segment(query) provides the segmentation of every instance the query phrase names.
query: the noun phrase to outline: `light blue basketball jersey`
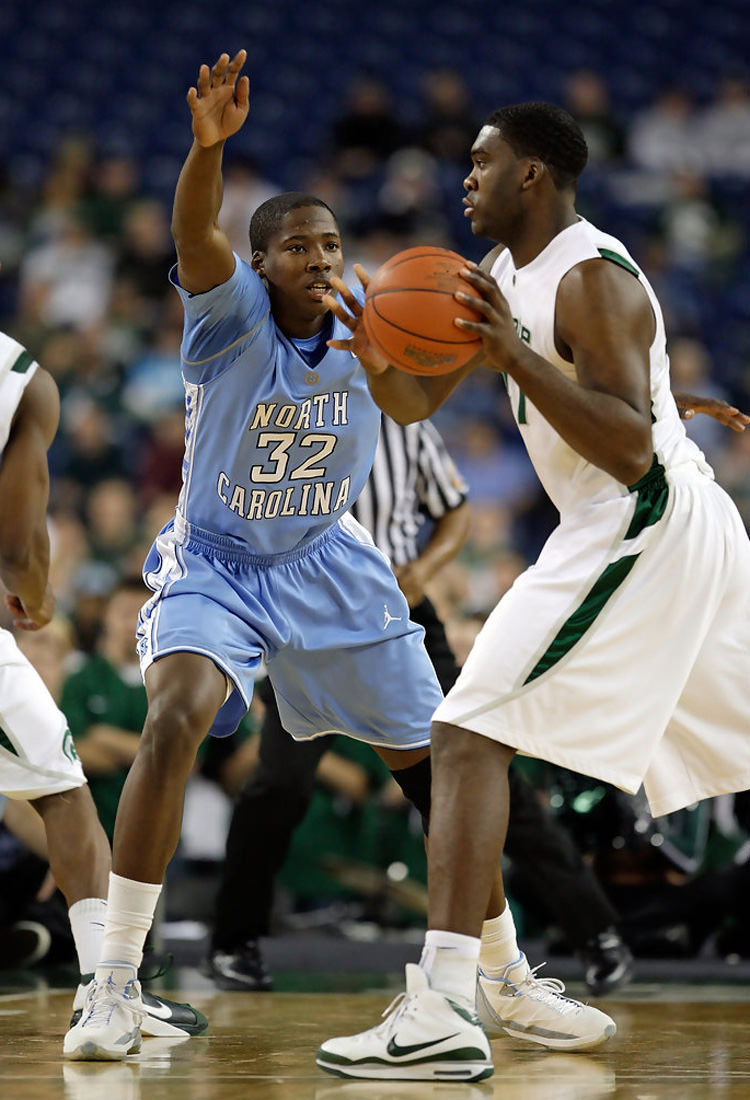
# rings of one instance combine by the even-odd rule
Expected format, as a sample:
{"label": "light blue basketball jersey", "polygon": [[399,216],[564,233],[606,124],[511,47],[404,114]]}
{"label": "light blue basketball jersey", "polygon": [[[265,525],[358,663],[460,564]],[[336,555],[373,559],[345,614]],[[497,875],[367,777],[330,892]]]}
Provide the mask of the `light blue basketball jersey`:
{"label": "light blue basketball jersey", "polygon": [[[301,350],[276,328],[263,282],[247,264],[238,259],[230,280],[202,295],[191,295],[177,286],[186,309],[182,349],[187,413],[183,485],[175,516],[157,537],[144,564],[144,580],[155,595],[141,608],[137,646],[143,674],[153,661],[175,652],[195,652],[209,658],[225,673],[233,688],[210,729],[217,737],[231,733],[250,704],[255,680],[264,661],[278,699],[284,725],[299,740],[335,731],[378,745],[410,749],[428,744],[430,717],[443,696],[424,646],[422,628],[410,621],[408,606],[385,557],[347,511],[370,475],[382,415],[369,393],[364,369],[350,353],[326,348],[322,334],[319,361],[309,366],[309,341],[299,341]],[[331,336],[345,339],[350,331],[331,315]]]}
{"label": "light blue basketball jersey", "polygon": [[[231,279],[203,294],[191,295],[178,285],[174,268],[170,276],[183,301],[185,313],[182,353],[186,404],[186,444],[177,525],[188,538],[193,530],[219,534],[255,554],[273,557],[307,545],[347,511],[367,481],[377,443],[380,414],[369,392],[365,372],[351,353],[328,348],[313,369],[295,346],[275,325],[265,284],[249,265],[235,255],[236,267]],[[333,338],[348,338],[349,330],[331,314]]]}

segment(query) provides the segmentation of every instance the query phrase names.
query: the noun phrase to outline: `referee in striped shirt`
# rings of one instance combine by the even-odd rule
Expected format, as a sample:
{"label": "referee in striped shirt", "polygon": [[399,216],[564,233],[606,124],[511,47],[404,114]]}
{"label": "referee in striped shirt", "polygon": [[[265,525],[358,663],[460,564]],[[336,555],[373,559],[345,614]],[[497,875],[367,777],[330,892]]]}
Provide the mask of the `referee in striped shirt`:
{"label": "referee in striped shirt", "polygon": [[[296,743],[282,727],[272,689],[266,679],[258,690],[266,708],[262,725],[258,764],[235,804],[227,838],[226,851],[206,972],[222,989],[265,990],[272,984],[259,948],[258,938],[269,935],[275,876],[282,866],[295,828],[303,819],[313,794],[317,765],[336,735]],[[410,618],[425,629],[425,645],[445,694],[460,673],[443,625],[425,591],[430,579],[459,552],[467,536],[470,520],[466,486],[435,427],[428,420],[402,426],[383,414],[378,445],[369,479],[351,510],[389,560],[410,607]],[[511,809],[505,852],[513,860],[517,860],[540,890],[539,902],[554,900],[554,915],[583,958],[588,986],[597,993],[616,986],[629,977],[630,954],[613,928],[618,915],[570,838],[542,806],[532,786],[511,767]]]}
{"label": "referee in striped shirt", "polygon": [[351,510],[356,519],[371,533],[376,544],[389,558],[394,572],[410,607],[410,618],[425,628],[425,645],[435,668],[441,688],[445,694],[456,680],[459,670],[447,641],[444,627],[425,591],[430,579],[459,552],[468,534],[470,519],[466,484],[451,458],[439,433],[428,420],[402,426],[383,414],[378,445],[369,480]]}

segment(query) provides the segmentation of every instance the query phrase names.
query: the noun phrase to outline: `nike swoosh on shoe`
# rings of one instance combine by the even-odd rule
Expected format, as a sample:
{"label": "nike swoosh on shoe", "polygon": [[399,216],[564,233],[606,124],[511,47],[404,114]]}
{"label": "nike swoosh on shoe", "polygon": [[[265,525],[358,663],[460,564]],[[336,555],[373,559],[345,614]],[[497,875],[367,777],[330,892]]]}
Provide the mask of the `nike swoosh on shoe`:
{"label": "nike swoosh on shoe", "polygon": [[455,1037],[459,1033],[454,1033],[437,1039],[415,1044],[411,1044],[400,1047],[393,1036],[389,1041],[387,1047],[387,1053],[392,1057],[404,1057],[417,1052],[439,1044]]}

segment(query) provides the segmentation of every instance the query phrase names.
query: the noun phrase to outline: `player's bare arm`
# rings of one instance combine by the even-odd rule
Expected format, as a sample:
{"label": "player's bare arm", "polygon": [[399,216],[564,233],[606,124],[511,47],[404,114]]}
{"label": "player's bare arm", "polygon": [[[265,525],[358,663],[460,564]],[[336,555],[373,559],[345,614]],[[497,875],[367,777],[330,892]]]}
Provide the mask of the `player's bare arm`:
{"label": "player's bare arm", "polygon": [[217,224],[223,192],[221,168],[224,142],[244,125],[249,109],[249,78],[239,75],[246,58],[246,51],[241,50],[230,61],[229,54],[222,54],[213,67],[201,65],[197,82],[187,93],[187,101],[192,116],[193,144],[179,176],[173,205],[172,230],[178,257],[178,276],[181,286],[192,293],[202,293],[226,281],[233,274],[235,261],[229,240]]}
{"label": "player's bare arm", "polygon": [[[343,340],[330,340],[329,346],[349,351],[358,358],[367,373],[369,389],[377,405],[397,423],[407,424],[428,418],[444,401],[461,379],[476,366],[475,359],[453,374],[428,377],[419,377],[394,368],[369,341],[362,318],[363,307],[345,283],[334,275],[330,282],[340,297],[327,296],[324,300],[329,309],[350,329],[352,336]],[[354,269],[365,292],[370,278],[360,265],[355,265]]]}
{"label": "player's bare arm", "polygon": [[678,411],[682,419],[692,419],[696,413],[702,413],[710,416],[737,432],[743,432],[750,423],[750,416],[741,412],[738,408],[722,400],[680,392],[673,392]]}
{"label": "player's bare arm", "polygon": [[463,501],[460,505],[444,513],[435,523],[430,537],[419,555],[411,561],[403,565],[393,567],[394,573],[410,607],[414,607],[424,598],[427,585],[437,572],[445,565],[454,559],[467,539],[471,521],[468,501]]}
{"label": "player's bare arm", "polygon": [[[492,277],[473,265],[463,275],[484,300],[482,304],[470,303],[485,318],[478,322],[456,320],[458,327],[481,334],[486,364],[496,371],[507,371],[542,415],[578,453],[626,485],[635,483],[650,467],[652,456],[648,354],[654,330],[654,318],[647,296],[633,276],[605,260],[593,260],[577,265],[560,283],[556,308],[556,336],[559,354],[575,364],[577,381],[565,377],[556,367],[530,349],[518,338],[508,304]],[[459,292],[458,299],[468,303],[468,296]]]}
{"label": "player's bare arm", "polygon": [[59,418],[59,398],[56,385],[49,373],[39,368],[28,385],[18,408],[0,466],[0,576],[8,592],[6,602],[14,617],[14,624],[23,629],[33,630],[47,624],[54,613],[54,597],[48,584],[49,544],[46,518],[49,490],[47,452],[56,432]]}

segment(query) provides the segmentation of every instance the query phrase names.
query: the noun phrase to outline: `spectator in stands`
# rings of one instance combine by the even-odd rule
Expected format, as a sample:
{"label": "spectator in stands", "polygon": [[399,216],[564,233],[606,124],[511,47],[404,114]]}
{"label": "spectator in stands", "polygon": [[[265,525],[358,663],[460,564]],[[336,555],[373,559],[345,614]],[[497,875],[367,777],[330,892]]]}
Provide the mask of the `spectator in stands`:
{"label": "spectator in stands", "polygon": [[450,245],[448,225],[443,209],[444,203],[439,184],[438,163],[431,154],[415,146],[407,146],[393,153],[385,163],[383,181],[377,192],[373,217],[377,226],[401,237],[400,248],[412,243]]}
{"label": "spectator in stands", "polygon": [[419,121],[416,132],[416,139],[423,148],[443,164],[447,162],[456,163],[465,169],[466,149],[470,147],[477,130],[478,118],[468,84],[457,69],[447,66],[441,66],[428,70],[420,84],[422,99]]}
{"label": "spectator in stands", "polygon": [[750,94],[748,78],[745,73],[735,73],[726,76],[719,85],[714,101],[699,116],[696,135],[696,140],[700,149],[705,173],[710,176],[750,180]]}
{"label": "spectator in stands", "polygon": [[672,176],[672,193],[661,212],[659,224],[667,252],[667,262],[680,271],[701,280],[704,284],[724,285],[731,275],[733,263],[743,243],[743,235],[739,223],[728,215],[712,195],[704,177],[691,172],[683,171]]}
{"label": "spectator in stands", "polygon": [[337,170],[343,178],[354,181],[371,178],[384,164],[388,157],[405,143],[406,135],[395,110],[391,93],[387,84],[375,75],[363,74],[354,79],[348,90],[344,111],[334,123],[331,136],[331,151]]}
{"label": "spectator in stands", "polygon": [[573,70],[564,80],[564,104],[583,130],[589,151],[589,167],[604,168],[620,162],[625,152],[625,128],[612,109],[610,86],[602,74],[591,68],[586,67]]}
{"label": "spectator in stands", "polygon": [[126,279],[134,286],[141,303],[141,308],[153,315],[156,306],[165,300],[169,288],[168,273],[174,259],[174,255],[169,228],[169,215],[163,203],[153,198],[139,198],[131,203],[123,217],[122,232],[118,240],[115,274],[118,279]]}
{"label": "spectator in stands", "polygon": [[20,263],[20,308],[23,319],[50,328],[69,325],[75,328],[82,328],[102,320],[108,307],[112,281],[114,258],[112,249],[94,236],[78,210],[61,213],[54,238],[30,249]]}
{"label": "spectator in stands", "polygon": [[59,703],[68,720],[102,825],[111,842],[119,797],[130,766],[135,757],[147,708],[145,690],[141,681],[134,639],[139,610],[147,595],[141,578],[125,578],[116,584],[107,601],[102,615],[102,632],[94,652],[63,684]]}
{"label": "spectator in stands", "polygon": [[[250,263],[249,222],[248,211],[254,210],[264,201],[283,189],[263,176],[255,159],[249,154],[233,151],[227,156],[224,168],[224,186],[222,203],[219,214],[219,223],[226,234],[234,251],[243,259]],[[172,255],[174,250],[170,239],[169,243]],[[169,285],[165,278],[165,286]]]}
{"label": "spectator in stands", "polygon": [[[713,376],[712,363],[708,349],[702,341],[688,336],[681,336],[669,342],[670,376],[674,389],[725,402],[729,395]],[[709,416],[701,416],[690,419],[686,424],[686,432],[696,442],[713,466],[731,445],[733,437],[717,420]]]}
{"label": "spectator in stands", "polygon": [[700,154],[695,141],[695,117],[693,100],[687,89],[679,85],[671,84],[659,93],[653,103],[635,115],[628,132],[627,145],[630,158],[636,166],[652,172],[665,173],[701,170]]}

